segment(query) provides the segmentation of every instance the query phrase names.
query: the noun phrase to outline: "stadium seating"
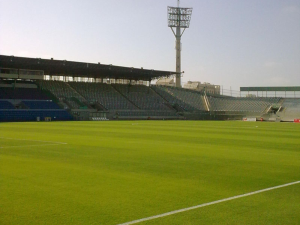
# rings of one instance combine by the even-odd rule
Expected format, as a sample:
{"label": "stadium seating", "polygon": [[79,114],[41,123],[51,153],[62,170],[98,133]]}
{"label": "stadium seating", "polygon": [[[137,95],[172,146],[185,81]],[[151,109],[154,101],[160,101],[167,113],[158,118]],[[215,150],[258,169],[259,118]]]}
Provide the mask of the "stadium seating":
{"label": "stadium seating", "polygon": [[208,99],[210,107],[210,110],[215,111],[225,111],[246,112],[259,112],[261,113],[273,104],[278,102],[281,98],[240,98],[222,97],[218,98],[210,96]]}
{"label": "stadium seating", "polygon": [[60,109],[60,107],[55,103],[51,101],[32,101],[24,100],[26,101],[21,101],[30,109]]}
{"label": "stadium seating", "polygon": [[[0,121],[33,121],[40,117],[42,121],[46,117],[59,120],[71,120],[72,116],[66,111],[60,108],[81,109],[70,112],[74,115],[74,112],[81,111],[88,115],[83,118],[90,118],[89,114],[90,110],[109,111],[107,115],[112,115],[117,117],[126,119],[131,118],[158,118],[162,119],[167,118],[181,118],[187,115],[206,113],[208,109],[212,112],[219,112],[224,115],[228,112],[236,113],[243,112],[248,112],[257,115],[261,115],[270,111],[271,106],[277,105],[280,108],[285,110],[280,112],[283,116],[292,118],[299,115],[300,99],[289,99],[258,97],[254,98],[244,97],[207,96],[203,93],[187,89],[163,86],[154,86],[148,87],[143,85],[113,84],[78,82],[45,81],[37,81],[38,86],[32,82],[19,83],[8,81],[1,81],[0,86],[0,110],[1,112]],[[81,110],[89,108],[84,112]]]}
{"label": "stadium seating", "polygon": [[137,110],[133,111],[118,111],[117,114],[120,118],[123,117],[134,118],[143,117],[145,118],[152,117],[170,118],[169,117],[179,118],[175,111],[170,111],[162,110],[164,111],[156,110]]}
{"label": "stadium seating", "polygon": [[[4,82],[2,80],[0,90],[0,107],[0,121],[6,122],[13,121],[35,121],[39,119],[44,121],[46,117],[51,118],[51,120],[72,120],[73,118],[67,111],[63,110],[47,96],[44,92],[37,88],[37,85],[31,82],[13,83],[8,81]],[[10,85],[15,87],[9,87]]]}
{"label": "stadium seating", "polygon": [[98,83],[93,83],[73,82],[69,82],[70,86],[74,88],[74,89],[88,100],[88,102],[93,103],[98,103],[105,107],[106,109],[111,110],[120,110],[129,109],[134,110],[138,108],[135,106],[123,96],[115,90],[112,86],[108,84]]}
{"label": "stadium seating", "polygon": [[14,105],[7,101],[0,101],[0,109],[15,109]]}
{"label": "stadium seating", "polygon": [[61,101],[68,105],[72,108],[74,109],[78,109],[87,105],[83,103],[87,101],[83,97],[72,88],[70,87],[68,83],[59,81],[40,81],[39,84],[42,89],[44,89],[48,90],[56,97]]}
{"label": "stadium seating", "polygon": [[64,120],[70,120],[74,119],[72,117],[67,111],[63,110],[18,110],[14,109],[16,110],[0,110],[0,121],[2,122],[17,121],[37,121],[38,116],[39,117],[41,121],[45,120],[45,117],[50,117],[52,121],[53,120],[61,121]]}
{"label": "stadium seating", "polygon": [[49,100],[49,98],[38,89],[36,88],[0,88],[0,99],[25,99],[32,100],[30,99],[39,100]]}
{"label": "stadium seating", "polygon": [[287,99],[283,99],[282,104],[282,110],[278,110],[281,111],[277,113],[278,117],[279,115],[283,121],[294,121],[294,119],[300,119],[300,100],[299,98],[291,99],[293,98],[289,98]]}
{"label": "stadium seating", "polygon": [[162,86],[152,86],[152,89],[155,91],[170,103],[173,104],[171,105],[177,104],[185,110],[188,111],[206,111],[204,102],[203,97],[201,94],[194,91],[186,90],[182,88],[178,88]]}
{"label": "stadium seating", "polygon": [[298,98],[296,99],[284,99],[283,104],[282,102],[282,107],[284,107],[288,109],[288,111],[291,111],[300,112],[300,99]]}
{"label": "stadium seating", "polygon": [[146,86],[142,85],[127,85],[115,84],[114,87],[136,105],[141,109],[146,110],[171,110],[169,107],[164,104],[165,100],[155,93],[153,90]]}

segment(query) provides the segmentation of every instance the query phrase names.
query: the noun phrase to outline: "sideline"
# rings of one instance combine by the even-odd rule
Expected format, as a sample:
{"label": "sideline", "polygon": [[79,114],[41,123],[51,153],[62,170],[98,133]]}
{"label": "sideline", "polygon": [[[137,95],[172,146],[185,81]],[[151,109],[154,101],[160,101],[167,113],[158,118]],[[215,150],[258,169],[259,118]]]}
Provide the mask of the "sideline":
{"label": "sideline", "polygon": [[151,220],[179,213],[195,209],[224,202],[232,200],[249,196],[273,190],[297,184],[300,184],[300,181],[295,181],[297,182],[293,182],[281,185],[268,188],[252,192],[223,199],[211,202],[198,205],[190,207],[177,210],[149,217],[136,220],[120,224],[117,225],[127,225],[136,224],[142,222]]}

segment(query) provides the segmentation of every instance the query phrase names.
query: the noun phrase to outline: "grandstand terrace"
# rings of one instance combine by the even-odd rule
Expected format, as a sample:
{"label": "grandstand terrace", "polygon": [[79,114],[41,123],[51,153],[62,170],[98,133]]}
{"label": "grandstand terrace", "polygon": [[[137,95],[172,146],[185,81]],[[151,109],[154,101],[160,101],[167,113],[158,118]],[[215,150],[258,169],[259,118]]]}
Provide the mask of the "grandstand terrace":
{"label": "grandstand terrace", "polygon": [[300,119],[300,98],[288,98],[286,99],[282,99],[282,103],[279,106],[278,112],[277,113],[278,117],[280,117],[282,121],[289,121],[291,122],[295,120],[296,119]]}
{"label": "grandstand terrace", "polygon": [[[46,98],[40,91],[33,89],[27,89],[26,91],[27,94],[21,97],[18,94],[20,94],[20,90],[18,88],[7,91],[5,89],[6,93],[10,93],[9,97],[1,95],[5,99],[0,99],[0,121],[4,122],[7,121],[25,121],[48,120],[72,120],[73,118],[70,113],[65,110],[60,108],[57,104],[50,99],[46,99]],[[17,98],[13,98],[10,96],[17,96]],[[13,94],[15,89],[17,94]],[[21,92],[25,92],[23,88]],[[0,90],[2,89],[0,86]]]}
{"label": "grandstand terrace", "polygon": [[165,103],[164,99],[162,98],[151,89],[148,87],[140,85],[123,85],[117,84],[113,86],[124,96],[125,96],[132,102],[140,109],[149,110],[170,110],[170,107],[166,106]]}
{"label": "grandstand terrace", "polygon": [[70,86],[72,87],[86,99],[91,104],[100,104],[106,110],[132,110],[139,109],[129,101],[116,90],[114,89],[112,85],[108,84],[98,83],[93,83],[73,82],[69,82]]}
{"label": "grandstand terrace", "polygon": [[[270,118],[276,114],[276,118],[285,121],[291,121],[300,115],[299,99],[286,99],[282,97],[271,96],[267,97],[259,97],[252,95],[245,97],[234,97],[181,88],[159,85],[150,85],[152,79],[171,76],[176,72],[139,69],[98,64],[77,62],[70,62],[65,60],[37,59],[8,56],[0,56],[0,121],[24,121],[47,120],[91,120],[95,121],[111,119],[230,119],[241,119],[247,116],[259,118],[263,117]],[[292,89],[285,90],[299,91],[297,87]]]}
{"label": "grandstand terrace", "polygon": [[196,91],[193,91],[180,88],[173,87],[159,86],[153,86],[152,88],[171,104],[173,105],[177,105],[182,108],[186,111],[207,111],[202,94]]}
{"label": "grandstand terrace", "polygon": [[210,96],[208,99],[211,111],[222,111],[233,112],[231,111],[240,112],[255,112],[262,113],[267,109],[273,104],[275,104],[279,102],[280,98],[249,98],[245,97],[241,98],[219,98]]}
{"label": "grandstand terrace", "polygon": [[70,86],[68,83],[59,81],[46,81],[42,80],[44,81],[39,81],[39,85],[42,90],[47,90],[55,96],[60,102],[64,103],[71,108],[76,109],[78,109],[85,106],[83,102],[87,101],[78,93],[72,88]]}

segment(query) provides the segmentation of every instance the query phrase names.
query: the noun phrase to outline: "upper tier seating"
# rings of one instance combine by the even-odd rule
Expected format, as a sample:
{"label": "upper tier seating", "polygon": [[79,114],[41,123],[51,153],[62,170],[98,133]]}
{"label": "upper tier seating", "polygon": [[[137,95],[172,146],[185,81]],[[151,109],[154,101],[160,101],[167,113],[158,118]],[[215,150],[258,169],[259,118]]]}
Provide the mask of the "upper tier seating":
{"label": "upper tier seating", "polygon": [[0,101],[0,109],[14,109],[16,108],[12,105],[14,104],[9,103],[11,102],[5,101]]}
{"label": "upper tier seating", "polygon": [[210,104],[210,109],[213,111],[225,111],[256,112],[262,112],[267,109],[266,108],[271,106],[271,105],[279,102],[280,98],[224,98],[208,97],[208,100]]}
{"label": "upper tier seating", "polygon": [[169,107],[164,104],[165,100],[155,93],[153,90],[146,86],[142,85],[127,85],[115,84],[114,87],[131,101],[141,109],[150,110],[171,110]]}
{"label": "upper tier seating", "polygon": [[51,101],[21,101],[30,109],[60,109],[60,107],[55,103]]}
{"label": "upper tier seating", "polygon": [[[51,120],[72,120],[73,118],[67,111],[61,110],[59,106],[50,100],[47,95],[43,93],[40,89],[37,89],[35,84],[28,82],[28,83],[17,85],[15,86],[24,86],[22,88],[4,87],[0,87],[0,99],[11,99],[6,101],[4,100],[0,100],[0,121],[7,121],[5,122],[14,121],[36,121],[39,116],[41,121],[45,120],[45,117],[51,117]],[[6,84],[3,81],[2,84]],[[26,86],[28,86],[27,88],[23,88]]]}
{"label": "upper tier seating", "polygon": [[206,111],[204,102],[203,97],[201,94],[194,91],[187,90],[180,88],[169,87],[163,86],[152,86],[153,91],[154,90],[170,103],[174,105],[174,104],[178,104],[181,107],[187,111]]}
{"label": "upper tier seating", "polygon": [[89,102],[94,103],[99,103],[103,105],[106,109],[111,110],[124,110],[129,109],[133,110],[138,108],[136,107],[119,93],[110,85],[108,84],[98,83],[94,83],[72,82],[68,83],[79,93],[86,98]]}
{"label": "upper tier seating", "polygon": [[24,99],[45,100],[49,100],[49,98],[38,89],[36,88],[0,88],[0,99]]}

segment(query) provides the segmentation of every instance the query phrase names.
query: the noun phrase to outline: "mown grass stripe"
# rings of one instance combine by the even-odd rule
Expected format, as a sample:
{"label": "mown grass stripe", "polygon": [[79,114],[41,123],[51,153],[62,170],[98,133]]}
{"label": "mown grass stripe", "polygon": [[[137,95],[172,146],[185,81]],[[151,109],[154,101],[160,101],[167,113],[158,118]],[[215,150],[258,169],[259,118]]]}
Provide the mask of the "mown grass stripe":
{"label": "mown grass stripe", "polygon": [[151,220],[176,214],[187,211],[204,207],[224,202],[229,201],[236,199],[245,197],[269,191],[293,185],[298,184],[300,183],[300,181],[297,181],[293,182],[268,188],[256,191],[227,198],[211,202],[198,205],[190,207],[172,211],[165,213],[149,217],[136,220],[120,224],[117,225],[129,225],[136,224],[142,222]]}

